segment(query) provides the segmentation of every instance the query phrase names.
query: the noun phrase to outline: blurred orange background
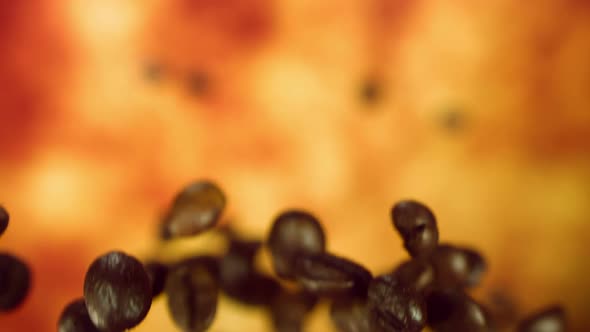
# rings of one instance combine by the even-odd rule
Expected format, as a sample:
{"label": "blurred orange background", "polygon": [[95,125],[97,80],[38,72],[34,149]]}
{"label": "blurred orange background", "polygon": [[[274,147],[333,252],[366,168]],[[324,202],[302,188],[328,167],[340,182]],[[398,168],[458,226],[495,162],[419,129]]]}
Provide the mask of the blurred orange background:
{"label": "blurred orange background", "polygon": [[[574,331],[589,331],[590,265],[586,262],[590,247],[590,2],[586,0],[541,0],[534,3],[514,1],[298,0],[148,0],[3,1],[0,5],[0,201],[11,213],[11,225],[0,241],[0,250],[11,252],[31,263],[35,281],[26,303],[15,312],[0,315],[0,331],[55,331],[58,316],[67,302],[81,295],[85,270],[96,256],[116,248],[142,257],[172,258],[183,252],[216,251],[215,239],[207,236],[170,245],[157,244],[154,233],[160,214],[178,189],[194,179],[207,178],[219,182],[230,200],[226,215],[244,235],[264,237],[273,217],[288,206],[311,209],[326,224],[329,250],[365,263],[374,274],[385,271],[407,257],[389,221],[389,208],[400,198],[414,198],[427,203],[438,217],[443,241],[476,246],[488,257],[490,270],[475,297],[485,302],[497,290],[510,294],[522,314],[555,302],[564,303]],[[262,312],[222,300],[212,332],[262,331],[270,328]],[[173,330],[163,299],[158,299],[137,332]],[[324,306],[309,319],[308,331],[331,331]]]}

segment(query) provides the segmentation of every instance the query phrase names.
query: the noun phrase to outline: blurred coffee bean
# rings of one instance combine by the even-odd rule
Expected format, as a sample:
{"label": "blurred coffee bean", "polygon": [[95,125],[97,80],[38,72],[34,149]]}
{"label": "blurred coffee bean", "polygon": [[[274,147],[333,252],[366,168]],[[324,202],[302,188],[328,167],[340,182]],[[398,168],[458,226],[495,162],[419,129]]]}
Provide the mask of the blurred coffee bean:
{"label": "blurred coffee bean", "polygon": [[202,96],[206,94],[209,90],[211,86],[211,80],[209,76],[203,71],[192,71],[187,77],[187,83],[190,93],[195,96]]}
{"label": "blurred coffee bean", "polygon": [[144,267],[149,278],[150,283],[151,287],[152,298],[154,298],[161,294],[164,288],[167,275],[168,271],[168,267],[166,265],[156,262],[148,262]]}
{"label": "blurred coffee bean", "polygon": [[268,244],[272,257],[272,261],[275,272],[282,278],[290,279],[294,279],[294,269],[296,256],[301,253],[322,253],[325,249],[325,237],[323,229],[318,220],[310,214],[302,211],[291,210],[283,213],[276,218],[271,228],[268,240]]}
{"label": "blurred coffee bean", "polygon": [[451,290],[440,291],[436,290],[429,294],[427,298],[427,309],[428,325],[438,332],[455,332],[459,331],[470,332],[487,332],[492,331],[492,325],[487,314],[481,306],[468,296],[461,291]]}
{"label": "blurred coffee bean", "polygon": [[360,97],[362,102],[368,106],[372,106],[377,103],[381,99],[382,95],[382,83],[375,78],[369,78],[364,81],[361,86],[360,93]]}
{"label": "blurred coffee bean", "polygon": [[520,332],[563,332],[567,331],[566,319],[564,310],[559,306],[553,306],[538,312],[534,313],[522,321],[518,326],[517,331]]}
{"label": "blurred coffee bean", "polygon": [[340,298],[333,301],[330,308],[330,316],[332,321],[340,332],[371,332],[369,324],[369,312],[366,299],[353,297],[346,298]]}
{"label": "blurred coffee bean", "polygon": [[135,258],[119,251],[112,251],[96,259],[90,266],[86,274],[84,282],[84,296],[86,305],[90,318],[96,327],[103,331],[120,331],[131,328],[139,324],[146,316],[151,306],[152,298],[152,292],[149,278],[141,262]]}
{"label": "blurred coffee bean", "polygon": [[410,200],[406,200],[396,203],[391,211],[391,216],[394,226],[401,236],[403,240],[406,249],[412,257],[425,256],[429,255],[437,246],[439,235],[435,217],[431,211],[424,205],[418,202]]}
{"label": "blurred coffee bean", "polygon": [[427,260],[412,259],[397,266],[392,273],[392,276],[396,279],[400,286],[410,291],[421,294],[427,293],[432,286],[435,278],[434,270],[431,264]]}
{"label": "blurred coffee bean", "polygon": [[430,262],[434,268],[437,287],[441,288],[452,287],[472,287],[479,284],[487,268],[487,265],[484,258],[476,251],[468,248],[464,248],[448,245],[439,245],[430,257]]}
{"label": "blurred coffee bean", "polygon": [[0,253],[0,312],[6,312],[11,311],[19,307],[23,302],[27,296],[30,288],[31,274],[27,265],[20,259],[8,253]]}
{"label": "blurred coffee bean", "polygon": [[67,305],[60,316],[58,323],[58,332],[101,332],[95,326],[91,320],[88,313],[84,299],[77,299]]}
{"label": "blurred coffee bean", "polygon": [[426,321],[426,307],[424,302],[422,296],[404,288],[392,274],[380,276],[372,280],[369,286],[368,295],[369,320],[371,331],[378,332],[397,332],[401,331],[414,332],[420,332],[425,325]]}
{"label": "blurred coffee bean", "polygon": [[367,289],[372,277],[371,273],[362,266],[347,259],[326,253],[321,253],[317,254],[303,254],[297,257],[295,269],[296,280],[309,292],[314,294],[332,296],[350,294],[366,295]]}
{"label": "blurred coffee bean", "polygon": [[313,309],[319,298],[311,294],[300,291],[295,291],[281,290],[278,295],[274,298],[270,307],[270,311],[273,324],[276,332],[299,332],[303,331],[305,320],[307,316]]}
{"label": "blurred coffee bean", "polygon": [[218,280],[220,277],[220,264],[221,258],[216,256],[208,255],[199,255],[197,256],[189,257],[181,260],[170,266],[168,270],[176,269],[182,267],[192,265],[206,268],[208,272],[212,275],[215,280]]}
{"label": "blurred coffee bean", "polygon": [[0,205],[0,236],[3,234],[8,226],[10,217],[8,213],[3,206]]}
{"label": "blurred coffee bean", "polygon": [[268,305],[276,295],[280,289],[278,282],[273,279],[262,274],[255,269],[255,257],[258,250],[261,246],[261,242],[257,241],[242,241],[235,238],[231,240],[229,249],[225,256],[220,260],[220,281],[221,287],[226,294],[232,298],[245,304],[252,305]]}
{"label": "blurred coffee bean", "polygon": [[200,181],[191,184],[183,189],[176,197],[169,211],[164,220],[163,228],[161,232],[163,238],[171,238],[196,235],[205,231],[215,226],[219,219],[226,203],[226,199],[221,189],[211,182],[207,181]]}
{"label": "blurred coffee bean", "polygon": [[198,332],[207,330],[212,323],[216,313],[218,298],[218,285],[208,266],[191,261],[181,265],[176,266],[169,272],[165,287],[168,303],[168,309],[175,324],[184,332]]}

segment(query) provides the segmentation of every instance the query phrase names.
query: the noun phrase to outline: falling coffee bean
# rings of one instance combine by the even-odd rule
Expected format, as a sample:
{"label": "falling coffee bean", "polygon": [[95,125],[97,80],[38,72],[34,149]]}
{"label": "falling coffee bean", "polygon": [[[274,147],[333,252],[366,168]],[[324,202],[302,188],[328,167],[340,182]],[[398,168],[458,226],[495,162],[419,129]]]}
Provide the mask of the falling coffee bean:
{"label": "falling coffee bean", "polygon": [[485,260],[479,253],[472,249],[459,247],[448,245],[440,245],[435,250],[431,256],[430,261],[434,269],[436,277],[436,284],[438,288],[457,287],[472,287],[479,284],[487,268]]}
{"label": "falling coffee bean", "polygon": [[93,323],[90,318],[88,313],[84,299],[81,298],[73,301],[66,306],[59,319],[58,324],[58,332],[100,332]]}
{"label": "falling coffee bean", "polygon": [[0,236],[4,233],[8,226],[10,217],[9,216],[8,212],[5,209],[5,208],[0,205]]}
{"label": "falling coffee bean", "polygon": [[30,288],[31,274],[27,265],[20,259],[8,253],[0,253],[0,312],[6,312],[11,311],[19,307],[23,302],[27,296]]}
{"label": "falling coffee bean", "polygon": [[538,312],[534,313],[522,321],[518,326],[517,331],[520,332],[563,332],[567,331],[566,319],[564,310],[559,306],[553,306]]}
{"label": "falling coffee bean", "polygon": [[318,254],[301,254],[296,260],[296,264],[295,271],[296,279],[308,292],[320,295],[333,296],[351,294],[366,295],[368,285],[372,278],[371,273],[362,266],[347,259],[326,253],[320,253]]}
{"label": "falling coffee bean", "polygon": [[90,318],[97,328],[104,331],[120,331],[134,327],[144,319],[150,308],[152,301],[152,294],[150,280],[142,264],[135,258],[119,251],[112,251],[96,259],[90,266],[86,274],[84,282],[84,297]]}
{"label": "falling coffee bean", "polygon": [[340,298],[333,301],[330,308],[330,316],[332,321],[340,332],[371,332],[369,321],[369,311],[366,299],[354,297],[350,297],[346,298]]}
{"label": "falling coffee bean", "polygon": [[161,294],[164,288],[167,275],[168,271],[168,267],[166,265],[156,262],[150,262],[145,265],[145,269],[150,281],[151,288],[152,298],[154,298]]}
{"label": "falling coffee bean", "polygon": [[404,246],[412,257],[425,256],[429,255],[437,246],[439,235],[435,217],[428,207],[418,202],[409,200],[396,203],[391,211],[391,216],[394,226],[401,236],[404,242]]}
{"label": "falling coffee bean", "polygon": [[193,262],[187,261],[186,263],[175,267],[170,271],[166,282],[165,291],[167,295],[167,302],[169,311],[174,322],[183,332],[196,332],[205,331],[212,323],[216,313],[218,298],[218,285],[208,266],[194,261]]}
{"label": "falling coffee bean", "polygon": [[325,237],[323,228],[317,219],[309,213],[296,210],[291,210],[283,213],[276,218],[271,228],[268,240],[268,244],[272,257],[272,261],[275,272],[282,278],[290,279],[294,279],[295,260],[298,254],[307,254],[320,253],[325,250]]}
{"label": "falling coffee bean", "polygon": [[213,227],[218,221],[226,204],[226,200],[225,196],[219,187],[213,183],[208,181],[199,181],[191,184],[183,189],[176,197],[171,208],[165,218],[161,233],[163,238],[171,238],[196,235],[205,231]]}
{"label": "falling coffee bean", "polygon": [[491,332],[493,324],[490,322],[489,317],[482,306],[461,291],[453,290],[447,290],[441,291],[437,290],[429,294],[427,298],[427,305],[428,325],[438,332],[454,332],[458,331],[473,332]]}
{"label": "falling coffee bean", "polygon": [[369,286],[368,295],[369,320],[371,331],[380,332],[397,332],[401,331],[414,332],[420,332],[425,325],[426,321],[426,306],[421,296],[404,288],[392,274],[380,276],[372,280]]}

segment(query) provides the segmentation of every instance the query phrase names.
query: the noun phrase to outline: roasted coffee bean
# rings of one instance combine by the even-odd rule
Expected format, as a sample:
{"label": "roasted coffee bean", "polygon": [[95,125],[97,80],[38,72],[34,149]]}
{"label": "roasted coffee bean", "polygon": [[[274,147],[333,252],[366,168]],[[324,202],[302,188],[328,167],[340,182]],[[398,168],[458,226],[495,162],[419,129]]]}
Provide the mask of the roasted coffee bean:
{"label": "roasted coffee bean", "polygon": [[31,275],[30,271],[27,265],[17,257],[7,253],[0,253],[0,312],[7,312],[18,308],[24,301],[30,289]]}
{"label": "roasted coffee bean", "polygon": [[424,205],[418,202],[410,200],[406,200],[396,203],[391,211],[391,216],[395,228],[401,236],[404,242],[404,246],[412,257],[425,256],[429,255],[437,246],[439,235],[435,217],[431,211]]}
{"label": "roasted coffee bean", "polygon": [[303,327],[307,316],[313,309],[319,298],[311,294],[300,291],[295,292],[284,290],[282,290],[273,300],[270,310],[272,321],[276,332],[300,332],[304,330]]}
{"label": "roasted coffee bean", "polygon": [[362,266],[347,259],[326,253],[321,253],[317,254],[301,254],[296,260],[295,273],[296,279],[308,292],[319,295],[333,296],[351,294],[366,295],[367,288],[372,278],[371,273]]}
{"label": "roasted coffee bean", "polygon": [[325,236],[322,226],[316,218],[308,213],[302,211],[290,210],[279,215],[275,220],[269,233],[268,243],[272,257],[272,261],[275,272],[282,278],[290,279],[294,279],[294,275],[295,259],[298,254],[305,253],[322,253],[325,249]]}
{"label": "roasted coffee bean", "polygon": [[251,305],[268,305],[276,295],[280,289],[278,282],[273,279],[262,274],[255,269],[255,257],[256,253],[261,246],[261,242],[257,241],[244,241],[233,239],[229,249],[225,256],[220,260],[220,281],[221,287],[226,294],[232,298],[243,303]]}
{"label": "roasted coffee bean", "polygon": [[369,286],[368,293],[369,323],[372,331],[379,332],[416,332],[421,331],[426,322],[426,307],[422,297],[400,285],[398,281],[392,274],[380,276],[372,280]]}
{"label": "roasted coffee bean", "polygon": [[350,297],[348,298],[340,298],[333,301],[330,308],[330,316],[332,321],[339,331],[344,332],[371,332],[369,324],[369,311],[366,299],[354,297]]}
{"label": "roasted coffee bean", "polygon": [[485,260],[480,254],[473,250],[468,248],[464,248],[448,245],[439,245],[430,257],[430,261],[435,270],[436,282],[437,287],[441,288],[454,287],[472,287],[479,284],[487,268]]}
{"label": "roasted coffee bean", "polygon": [[150,262],[145,265],[145,269],[150,281],[151,288],[152,298],[154,298],[161,294],[164,288],[167,275],[168,271],[168,267],[166,265],[156,262]]}
{"label": "roasted coffee bean", "polygon": [[84,296],[89,315],[95,326],[102,331],[120,331],[131,328],[139,324],[146,316],[150,308],[152,300],[152,294],[150,280],[142,264],[135,258],[119,251],[112,251],[96,259],[90,266],[86,274],[84,282]]}
{"label": "roasted coffee bean", "polygon": [[468,296],[461,291],[451,290],[440,291],[436,290],[429,294],[427,298],[427,309],[428,325],[438,332],[454,332],[458,331],[471,332],[487,332],[492,331],[492,324],[489,319],[488,315],[481,306]]}
{"label": "roasted coffee bean", "polygon": [[0,236],[3,234],[8,226],[10,217],[9,216],[8,212],[6,211],[4,207],[0,206]]}
{"label": "roasted coffee bean", "polygon": [[58,332],[100,332],[93,323],[90,318],[88,313],[84,299],[77,299],[67,305],[61,315],[59,319],[58,326]]}
{"label": "roasted coffee bean", "polygon": [[199,255],[197,256],[189,257],[181,260],[172,265],[169,269],[170,270],[191,265],[196,266],[202,267],[206,268],[208,272],[212,275],[215,280],[218,280],[220,277],[220,262],[221,258],[216,256],[208,255]]}
{"label": "roasted coffee bean", "polygon": [[167,302],[169,311],[174,322],[183,332],[196,332],[205,331],[212,323],[216,313],[218,298],[218,285],[208,266],[192,261],[175,267],[170,271],[166,282],[165,291],[167,295]]}
{"label": "roasted coffee bean", "polygon": [[566,317],[563,308],[557,306],[553,306],[530,315],[519,324],[517,330],[519,332],[563,332],[567,331]]}
{"label": "roasted coffee bean", "polygon": [[426,260],[412,259],[397,266],[391,275],[396,279],[400,286],[416,293],[423,294],[428,292],[432,286],[435,278],[434,270],[431,264]]}
{"label": "roasted coffee bean", "polygon": [[193,183],[185,188],[176,197],[171,208],[165,218],[163,227],[161,232],[163,238],[171,238],[196,235],[205,231],[213,227],[217,223],[226,204],[226,199],[221,189],[211,182],[205,181],[202,181]]}

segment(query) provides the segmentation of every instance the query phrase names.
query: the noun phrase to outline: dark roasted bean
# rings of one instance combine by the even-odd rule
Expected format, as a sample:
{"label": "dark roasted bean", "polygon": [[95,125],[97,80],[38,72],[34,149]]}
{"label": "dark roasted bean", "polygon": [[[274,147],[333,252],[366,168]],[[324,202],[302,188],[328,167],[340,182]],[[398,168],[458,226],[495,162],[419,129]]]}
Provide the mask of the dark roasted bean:
{"label": "dark roasted bean", "polygon": [[220,276],[220,258],[215,256],[209,255],[198,255],[200,256],[195,256],[184,259],[176,263],[171,267],[169,267],[169,270],[179,268],[185,266],[192,265],[196,266],[205,267],[215,280],[218,280]]}
{"label": "dark roasted bean", "polygon": [[191,184],[183,189],[176,197],[169,212],[165,218],[163,228],[161,232],[164,238],[171,238],[196,235],[215,226],[219,219],[226,203],[226,199],[223,193],[214,183],[206,181],[199,181]]}
{"label": "dark roasted bean", "polygon": [[257,250],[261,247],[261,242],[255,241],[249,242],[233,239],[226,255],[221,259],[220,266],[220,284],[225,293],[232,298],[246,304],[255,305],[268,305],[280,289],[278,282],[271,278],[263,275],[255,269],[255,263],[254,261]]}
{"label": "dark roasted bean", "polygon": [[486,332],[491,331],[491,323],[487,314],[481,306],[468,296],[461,291],[449,290],[441,291],[437,290],[429,294],[427,298],[427,305],[428,325],[438,332],[454,332],[458,331],[471,332]]}
{"label": "dark roasted bean", "polygon": [[332,321],[339,331],[344,332],[371,332],[369,324],[369,312],[366,299],[353,297],[347,298],[340,298],[333,301],[330,308],[330,316]]}
{"label": "dark roasted bean", "polygon": [[0,236],[2,235],[8,226],[10,217],[9,216],[8,212],[6,211],[4,207],[0,206]]}
{"label": "dark roasted bean", "polygon": [[421,331],[426,322],[426,308],[421,296],[402,287],[394,276],[390,274],[377,277],[371,281],[368,291],[368,296],[369,320],[372,331],[379,332],[416,332]]}
{"label": "dark roasted bean", "polygon": [[307,314],[311,311],[317,302],[317,297],[308,293],[302,292],[291,292],[283,289],[273,300],[270,310],[272,320],[276,332],[299,332],[303,330],[303,328]]}
{"label": "dark roasted bean", "polygon": [[520,332],[563,332],[567,331],[566,317],[563,308],[557,306],[553,306],[538,312],[534,313],[522,321],[518,326],[517,331]]}
{"label": "dark roasted bean", "polygon": [[435,217],[431,211],[424,205],[415,201],[407,200],[396,203],[391,212],[391,216],[394,226],[401,236],[404,242],[404,246],[412,257],[425,256],[429,255],[437,246],[439,235]]}
{"label": "dark roasted bean", "polygon": [[77,299],[67,305],[61,315],[59,319],[58,326],[58,332],[100,332],[93,323],[90,318],[88,313],[84,299]]}
{"label": "dark roasted bean", "polygon": [[296,256],[301,253],[322,253],[325,249],[325,236],[321,225],[317,219],[308,213],[302,211],[292,210],[283,213],[276,218],[272,226],[268,239],[268,243],[272,257],[273,266],[275,271],[281,278],[294,279],[294,269]]}
{"label": "dark roasted bean", "polygon": [[413,259],[403,263],[396,267],[392,274],[402,288],[403,287],[413,292],[422,294],[428,292],[432,286],[435,278],[434,270],[431,264],[425,260]]}
{"label": "dark roasted bean", "polygon": [[430,257],[430,261],[435,270],[436,282],[437,287],[441,288],[454,287],[472,287],[479,284],[487,268],[487,264],[482,256],[473,249],[457,247],[449,245],[440,245]]}
{"label": "dark roasted bean", "polygon": [[167,275],[168,271],[168,267],[166,265],[156,262],[150,262],[145,265],[145,269],[150,281],[151,288],[152,298],[154,298],[161,294],[164,288]]}
{"label": "dark roasted bean", "polygon": [[217,310],[218,292],[218,285],[208,266],[194,261],[187,261],[186,263],[175,267],[169,273],[166,283],[165,289],[167,296],[167,301],[169,311],[174,322],[183,332],[196,332],[205,331],[212,323]]}
{"label": "dark roasted bean", "polygon": [[120,331],[131,328],[139,324],[146,316],[151,306],[152,296],[150,280],[142,264],[135,258],[119,251],[113,251],[97,258],[90,266],[86,274],[84,284],[84,296],[89,315],[95,326],[104,331]]}
{"label": "dark roasted bean", "polygon": [[0,312],[6,312],[16,309],[24,300],[29,292],[31,277],[30,271],[27,265],[17,257],[7,253],[0,253]]}
{"label": "dark roasted bean", "polygon": [[347,259],[326,253],[320,253],[318,254],[301,254],[296,260],[296,265],[295,270],[296,280],[309,292],[314,294],[332,296],[350,294],[366,295],[367,288],[372,278],[371,273],[362,266]]}

